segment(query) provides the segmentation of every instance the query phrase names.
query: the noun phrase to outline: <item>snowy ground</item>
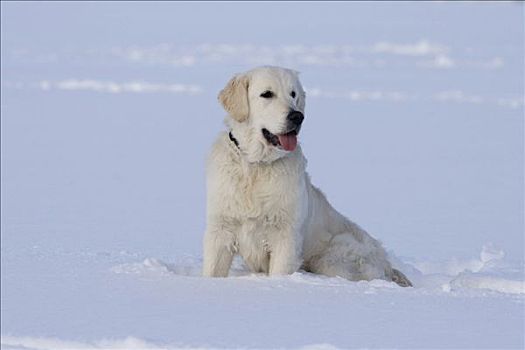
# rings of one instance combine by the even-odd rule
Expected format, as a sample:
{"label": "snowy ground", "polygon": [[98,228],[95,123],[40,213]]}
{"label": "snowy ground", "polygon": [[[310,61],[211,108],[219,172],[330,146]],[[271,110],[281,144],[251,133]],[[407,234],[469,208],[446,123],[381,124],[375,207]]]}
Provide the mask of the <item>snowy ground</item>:
{"label": "snowy ground", "polygon": [[[1,349],[132,348],[291,348],[298,349],[381,348],[524,348],[525,291],[524,256],[524,11],[522,3],[217,3],[26,3],[2,2],[1,141],[2,150],[1,225]],[[324,190],[333,205],[382,241],[397,265],[414,281],[415,287],[404,289],[383,281],[353,282],[303,273],[276,278],[250,274],[238,260],[229,279],[200,278],[201,240],[205,225],[204,158],[225,116],[215,97],[231,75],[260,64],[279,64],[300,70],[307,93],[307,117],[301,137],[313,182]],[[334,162],[343,155],[347,163]]]}

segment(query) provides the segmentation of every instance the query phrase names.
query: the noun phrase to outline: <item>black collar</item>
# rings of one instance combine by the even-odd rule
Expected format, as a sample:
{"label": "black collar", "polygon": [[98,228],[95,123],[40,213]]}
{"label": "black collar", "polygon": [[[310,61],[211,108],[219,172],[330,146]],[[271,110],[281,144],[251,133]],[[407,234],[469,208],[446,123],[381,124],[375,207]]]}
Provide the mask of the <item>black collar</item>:
{"label": "black collar", "polygon": [[234,137],[231,131],[229,133],[229,138],[239,149],[239,144],[238,140]]}

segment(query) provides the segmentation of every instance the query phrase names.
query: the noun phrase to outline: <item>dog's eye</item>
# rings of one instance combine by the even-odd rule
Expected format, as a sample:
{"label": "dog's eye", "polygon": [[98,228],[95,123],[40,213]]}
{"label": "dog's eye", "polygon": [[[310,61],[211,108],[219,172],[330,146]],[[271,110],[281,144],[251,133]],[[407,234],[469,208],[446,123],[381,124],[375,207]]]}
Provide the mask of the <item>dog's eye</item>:
{"label": "dog's eye", "polygon": [[296,96],[296,92],[294,91],[293,90],[290,94],[292,98],[295,98]]}
{"label": "dog's eye", "polygon": [[270,98],[274,97],[274,93],[273,92],[268,90],[268,91],[263,92],[260,96],[261,97],[266,98]]}

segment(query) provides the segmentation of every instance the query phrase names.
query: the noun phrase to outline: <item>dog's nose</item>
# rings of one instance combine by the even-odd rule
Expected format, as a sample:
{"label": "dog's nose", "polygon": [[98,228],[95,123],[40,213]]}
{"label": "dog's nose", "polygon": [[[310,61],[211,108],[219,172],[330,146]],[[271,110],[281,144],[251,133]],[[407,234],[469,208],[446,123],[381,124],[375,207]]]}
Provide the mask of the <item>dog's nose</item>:
{"label": "dog's nose", "polygon": [[296,126],[300,126],[302,123],[304,119],[304,117],[303,113],[299,112],[300,111],[291,110],[287,116],[287,120],[289,121]]}

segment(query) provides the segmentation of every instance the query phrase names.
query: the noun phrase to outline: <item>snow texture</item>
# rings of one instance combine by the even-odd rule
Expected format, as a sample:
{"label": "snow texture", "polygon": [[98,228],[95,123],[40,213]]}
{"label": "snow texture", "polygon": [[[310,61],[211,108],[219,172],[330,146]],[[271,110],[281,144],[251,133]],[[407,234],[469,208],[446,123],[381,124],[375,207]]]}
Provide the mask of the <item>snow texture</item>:
{"label": "snow texture", "polygon": [[[1,349],[219,349],[244,348],[331,349],[362,348],[466,348],[521,349],[525,348],[524,167],[524,10],[522,2],[299,3],[295,2],[228,3],[112,2],[2,2],[1,96]],[[252,273],[237,259],[228,278],[201,278],[202,253],[201,245],[205,224],[205,157],[217,133],[223,129],[224,112],[216,101],[218,92],[232,75],[260,64],[282,65],[301,71],[301,79],[307,91],[306,118],[300,139],[313,183],[321,188],[335,207],[384,243],[394,264],[414,282],[414,288],[401,288],[385,281],[355,282],[298,272],[290,276],[270,277]],[[334,162],[344,156],[348,162]]]}

